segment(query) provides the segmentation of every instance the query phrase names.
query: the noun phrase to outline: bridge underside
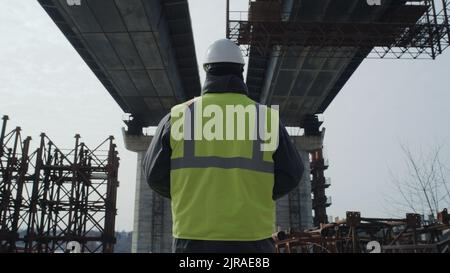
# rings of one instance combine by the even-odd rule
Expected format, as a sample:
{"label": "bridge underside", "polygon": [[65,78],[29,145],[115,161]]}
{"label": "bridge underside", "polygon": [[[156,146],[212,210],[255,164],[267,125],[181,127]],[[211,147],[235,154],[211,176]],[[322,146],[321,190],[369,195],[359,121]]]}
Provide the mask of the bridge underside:
{"label": "bridge underside", "polygon": [[130,0],[101,1],[97,0],[82,0],[80,6],[69,6],[66,0],[40,0],[39,2],[109,92],[125,113],[132,114],[139,127],[155,126],[172,106],[200,94],[200,83],[188,5],[187,0],[170,0],[152,1]]}
{"label": "bridge underside", "polygon": [[[249,43],[249,60],[247,80],[251,97],[262,103],[279,105],[284,123],[289,126],[304,126],[305,117],[324,112],[331,102],[361,63],[375,47],[389,44],[404,29],[405,24],[414,25],[427,9],[422,5],[405,5],[406,0],[385,0],[381,6],[369,6],[364,0],[300,0],[266,1],[258,0],[251,5],[281,3],[279,10],[269,9],[270,17],[280,12],[282,24],[263,24],[257,20],[266,16],[263,9],[252,9],[252,22],[238,21],[236,42]],[[158,1],[124,0],[101,1],[97,0],[82,0],[80,6],[69,6],[66,0],[38,0],[46,11],[124,111],[133,115],[137,129],[148,126],[155,126],[172,106],[200,94],[201,88],[188,4],[188,0],[162,0]],[[393,18],[402,18],[403,26],[388,35],[385,30],[368,28],[356,30],[347,26],[352,25],[390,22]],[[377,31],[383,34],[384,39],[374,39],[372,35],[359,37],[355,33],[367,33]],[[252,24],[251,40],[245,38],[245,25]],[[328,39],[323,40],[323,33],[327,34]],[[267,36],[264,31],[270,31]]]}
{"label": "bridge underside", "polygon": [[[415,24],[424,14],[427,8],[422,5],[413,6],[405,4],[405,0],[384,0],[382,6],[368,6],[366,1],[354,0],[313,0],[291,1],[284,0],[279,8],[282,15],[280,18],[267,17],[267,10],[277,10],[278,1],[260,1],[252,2],[249,7],[250,12],[248,21],[230,21],[230,36],[239,43],[248,45],[249,63],[247,81],[252,98],[266,104],[279,105],[285,125],[305,127],[305,119],[312,115],[323,113],[364,59],[378,46],[388,46],[410,26]],[[391,21],[396,17],[397,22],[402,22],[395,28],[385,22]],[[251,32],[245,32],[250,28]]]}

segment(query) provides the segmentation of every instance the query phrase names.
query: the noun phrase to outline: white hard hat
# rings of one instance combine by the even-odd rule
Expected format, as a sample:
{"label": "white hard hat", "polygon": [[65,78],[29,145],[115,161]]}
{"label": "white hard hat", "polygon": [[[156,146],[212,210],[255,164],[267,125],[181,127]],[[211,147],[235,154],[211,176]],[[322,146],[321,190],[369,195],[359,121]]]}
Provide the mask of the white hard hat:
{"label": "white hard hat", "polygon": [[214,42],[208,49],[205,57],[203,62],[203,66],[214,63],[235,63],[245,65],[245,62],[240,49],[234,42],[228,39],[221,39]]}

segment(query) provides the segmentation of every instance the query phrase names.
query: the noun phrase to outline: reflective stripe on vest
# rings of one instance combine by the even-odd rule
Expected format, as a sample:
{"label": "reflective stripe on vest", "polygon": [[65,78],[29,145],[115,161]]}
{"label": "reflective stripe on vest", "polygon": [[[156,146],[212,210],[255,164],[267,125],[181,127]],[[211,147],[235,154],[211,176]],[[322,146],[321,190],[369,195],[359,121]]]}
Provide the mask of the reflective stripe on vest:
{"label": "reflective stripe on vest", "polygon": [[[194,111],[192,106],[192,116],[185,115],[184,125],[190,123],[190,130],[186,132],[190,135],[190,140],[184,140],[184,150],[182,158],[171,159],[171,169],[173,170],[185,168],[204,168],[213,167],[227,169],[237,168],[269,173],[273,173],[274,169],[274,165],[273,162],[268,162],[263,160],[264,151],[262,151],[261,146],[262,142],[260,138],[258,137],[253,142],[253,150],[251,159],[242,157],[231,157],[227,158],[223,157],[211,156],[201,157],[195,156],[195,140],[193,134],[195,126],[193,115],[195,116]],[[266,113],[260,113],[259,105],[256,105],[255,128],[254,136],[258,136],[258,129],[261,132],[265,132],[266,121],[265,119]],[[258,120],[259,115],[261,119],[259,124]],[[262,128],[258,128],[260,123]]]}

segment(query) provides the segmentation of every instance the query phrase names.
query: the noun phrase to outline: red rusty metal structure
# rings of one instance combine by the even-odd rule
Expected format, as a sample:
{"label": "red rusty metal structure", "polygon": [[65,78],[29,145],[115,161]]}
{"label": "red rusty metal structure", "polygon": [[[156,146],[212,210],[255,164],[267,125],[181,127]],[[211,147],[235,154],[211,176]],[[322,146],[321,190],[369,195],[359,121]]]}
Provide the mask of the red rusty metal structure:
{"label": "red rusty metal structure", "polygon": [[450,253],[450,233],[449,216],[446,208],[439,215],[437,221],[423,221],[420,215],[411,213],[406,214],[406,218],[400,219],[367,218],[361,217],[360,212],[346,212],[346,219],[327,224],[322,224],[319,229],[302,231],[302,232],[295,231],[279,232],[273,235],[276,242],[276,248],[278,253],[356,253]]}
{"label": "red rusty metal structure", "polygon": [[0,252],[38,252],[49,253],[66,251],[66,247],[69,242],[77,242],[80,246],[80,252],[99,252],[110,253],[114,251],[115,237],[116,199],[118,183],[117,177],[119,164],[118,153],[112,135],[94,149],[89,149],[80,139],[79,135],[75,135],[75,144],[73,149],[65,150],[60,149],[42,132],[39,146],[35,151],[30,150],[31,136],[22,140],[20,126],[6,134],[6,128],[8,117],[4,115],[0,138]]}
{"label": "red rusty metal structure", "polygon": [[314,226],[318,226],[322,223],[328,223],[326,208],[331,205],[331,197],[326,197],[325,191],[330,185],[325,176],[324,172],[328,167],[323,156],[323,150],[321,149],[311,153],[311,160],[310,164],[311,168],[311,187],[313,198],[312,203],[312,207],[314,212],[314,216],[313,220]]}

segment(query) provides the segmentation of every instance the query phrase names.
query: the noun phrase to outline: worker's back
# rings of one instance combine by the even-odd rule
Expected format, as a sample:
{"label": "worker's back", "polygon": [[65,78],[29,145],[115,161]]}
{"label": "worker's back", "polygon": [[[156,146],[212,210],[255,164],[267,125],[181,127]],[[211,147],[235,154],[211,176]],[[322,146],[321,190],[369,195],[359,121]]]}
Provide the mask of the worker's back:
{"label": "worker's back", "polygon": [[273,154],[276,147],[264,149],[262,135],[266,143],[276,143],[278,136],[278,120],[277,111],[257,104],[245,95],[238,93],[208,93],[186,104],[175,106],[171,113],[171,171],[170,175],[173,219],[173,233],[176,238],[208,240],[249,241],[261,240],[270,237],[274,229],[275,206],[272,197],[274,178]]}
{"label": "worker's back", "polygon": [[275,200],[285,195],[297,186],[302,176],[304,168],[286,130],[279,121],[277,110],[257,104],[248,97],[248,89],[243,80],[244,62],[239,47],[229,40],[223,39],[217,41],[209,48],[203,63],[206,74],[206,79],[202,91],[202,96],[172,108],[170,113],[160,123],[143,162],[145,176],[151,188],[163,196],[171,199],[173,220],[174,252],[274,252],[274,244],[271,237],[275,224]]}

